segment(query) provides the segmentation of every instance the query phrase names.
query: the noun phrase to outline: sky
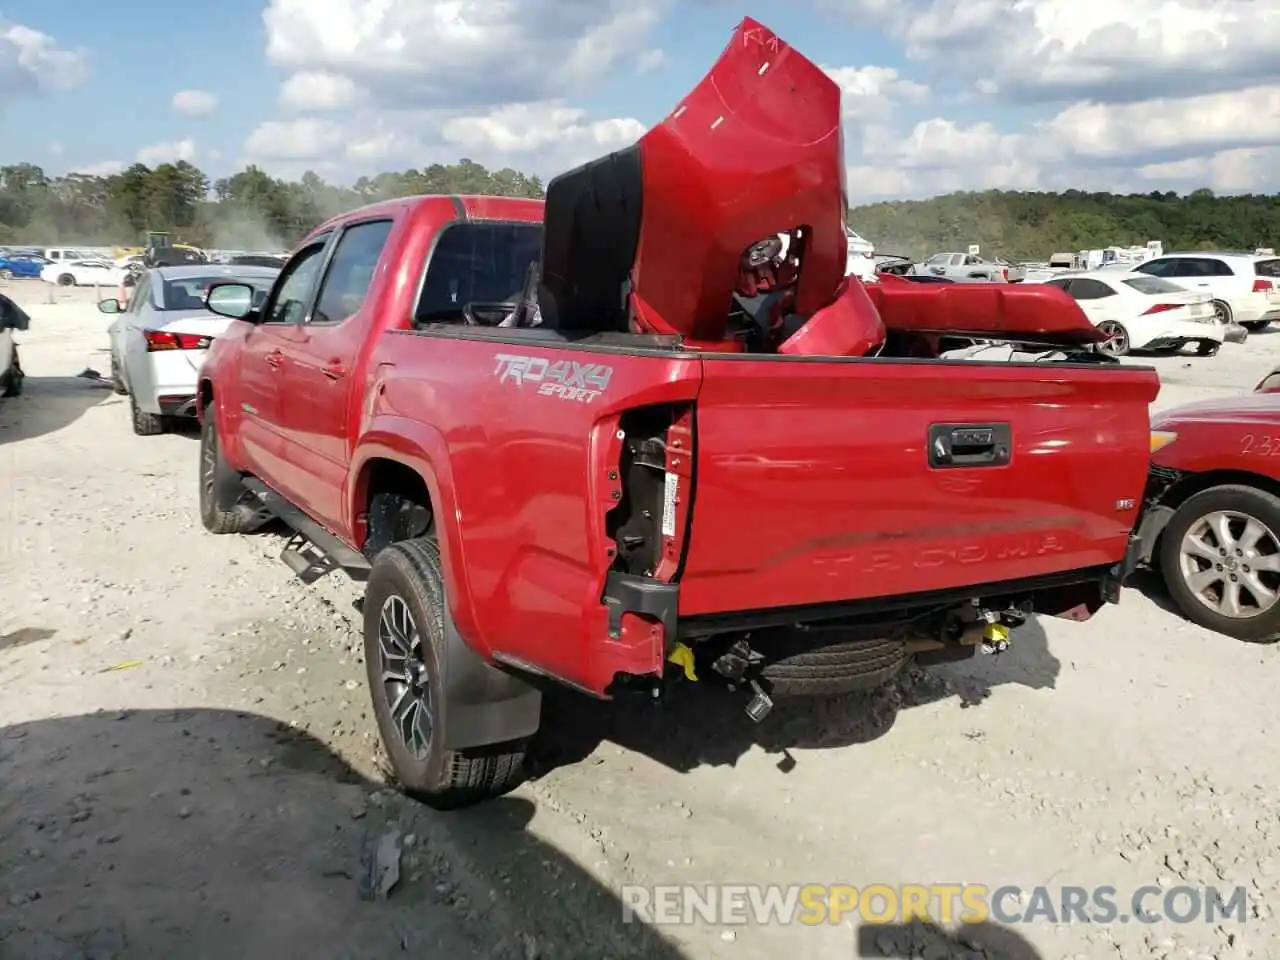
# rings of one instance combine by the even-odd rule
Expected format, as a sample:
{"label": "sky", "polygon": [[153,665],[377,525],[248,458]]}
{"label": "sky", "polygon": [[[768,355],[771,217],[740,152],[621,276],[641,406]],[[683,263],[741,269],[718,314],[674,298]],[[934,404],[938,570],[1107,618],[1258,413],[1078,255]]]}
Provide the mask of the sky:
{"label": "sky", "polygon": [[110,173],[132,163],[186,159],[217,178],[253,163],[277,176],[295,178],[308,168],[335,182],[467,157],[493,168],[507,166],[546,177],[631,142],[666,115],[706,72],[743,16],[753,16],[830,73],[842,88],[850,202],[922,198],[959,189],[1058,190],[1280,192],[1280,0],[795,0],[791,7],[709,0],[229,0],[186,8],[169,0],[63,0],[0,7],[0,164],[27,160],[51,172]]}

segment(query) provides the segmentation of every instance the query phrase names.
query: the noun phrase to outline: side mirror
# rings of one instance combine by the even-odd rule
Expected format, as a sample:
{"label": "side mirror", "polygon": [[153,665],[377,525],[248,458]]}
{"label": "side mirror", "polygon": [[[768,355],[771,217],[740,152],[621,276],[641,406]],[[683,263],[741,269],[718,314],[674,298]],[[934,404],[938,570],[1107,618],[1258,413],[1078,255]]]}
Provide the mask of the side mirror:
{"label": "side mirror", "polygon": [[206,309],[217,315],[234,319],[248,319],[253,310],[254,289],[249,285],[235,282],[214,283],[209,289],[204,300]]}
{"label": "side mirror", "polygon": [[121,306],[117,298],[108,298],[98,302],[98,309],[105,314],[116,314],[121,312]]}

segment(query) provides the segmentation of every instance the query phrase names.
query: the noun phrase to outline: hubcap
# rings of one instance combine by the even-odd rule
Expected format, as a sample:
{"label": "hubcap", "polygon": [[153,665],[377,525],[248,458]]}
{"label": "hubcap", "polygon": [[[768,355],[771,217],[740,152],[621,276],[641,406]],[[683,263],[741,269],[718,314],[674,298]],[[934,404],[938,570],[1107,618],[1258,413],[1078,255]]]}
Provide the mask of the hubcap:
{"label": "hubcap", "polygon": [[1127,336],[1124,329],[1115,324],[1108,322],[1102,324],[1099,329],[1107,337],[1100,345],[1100,349],[1105,353],[1115,356],[1125,353],[1127,346]]}
{"label": "hubcap", "polygon": [[379,617],[378,637],[380,675],[393,723],[403,744],[416,759],[426,759],[432,738],[431,692],[418,629],[406,603],[397,595],[387,597]]}
{"label": "hubcap", "polygon": [[1215,318],[1219,323],[1226,323],[1228,319],[1226,309],[1224,305],[1215,303],[1213,307]]}
{"label": "hubcap", "polygon": [[1236,511],[1214,511],[1199,519],[1186,533],[1180,546],[1180,570],[1184,583],[1199,602],[1220,615],[1235,619],[1250,619],[1263,615],[1280,600],[1280,540],[1270,528],[1255,518]]}

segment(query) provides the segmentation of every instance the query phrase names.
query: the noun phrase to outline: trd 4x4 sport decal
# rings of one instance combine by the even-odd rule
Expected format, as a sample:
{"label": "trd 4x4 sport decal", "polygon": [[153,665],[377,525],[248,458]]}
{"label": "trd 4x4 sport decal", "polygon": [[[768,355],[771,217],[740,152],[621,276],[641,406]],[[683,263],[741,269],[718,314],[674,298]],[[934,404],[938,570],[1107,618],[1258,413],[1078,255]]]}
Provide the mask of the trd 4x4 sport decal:
{"label": "trd 4x4 sport decal", "polygon": [[611,366],[592,363],[581,363],[574,361],[550,361],[545,358],[501,353],[495,356],[495,371],[500,383],[510,382],[521,388],[529,384],[535,385],[537,394],[590,404],[607,389],[613,370]]}

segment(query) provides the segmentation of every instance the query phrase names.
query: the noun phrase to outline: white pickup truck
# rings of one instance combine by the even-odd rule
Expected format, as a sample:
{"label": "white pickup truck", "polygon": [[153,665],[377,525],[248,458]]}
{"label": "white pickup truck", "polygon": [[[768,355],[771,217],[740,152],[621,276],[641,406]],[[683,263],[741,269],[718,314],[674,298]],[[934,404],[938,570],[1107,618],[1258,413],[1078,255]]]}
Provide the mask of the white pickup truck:
{"label": "white pickup truck", "polygon": [[983,279],[995,282],[1019,282],[1022,278],[1020,269],[1012,265],[988,261],[976,255],[956,252],[946,252],[936,254],[921,263],[915,264],[910,271],[913,275],[930,274],[955,279]]}

